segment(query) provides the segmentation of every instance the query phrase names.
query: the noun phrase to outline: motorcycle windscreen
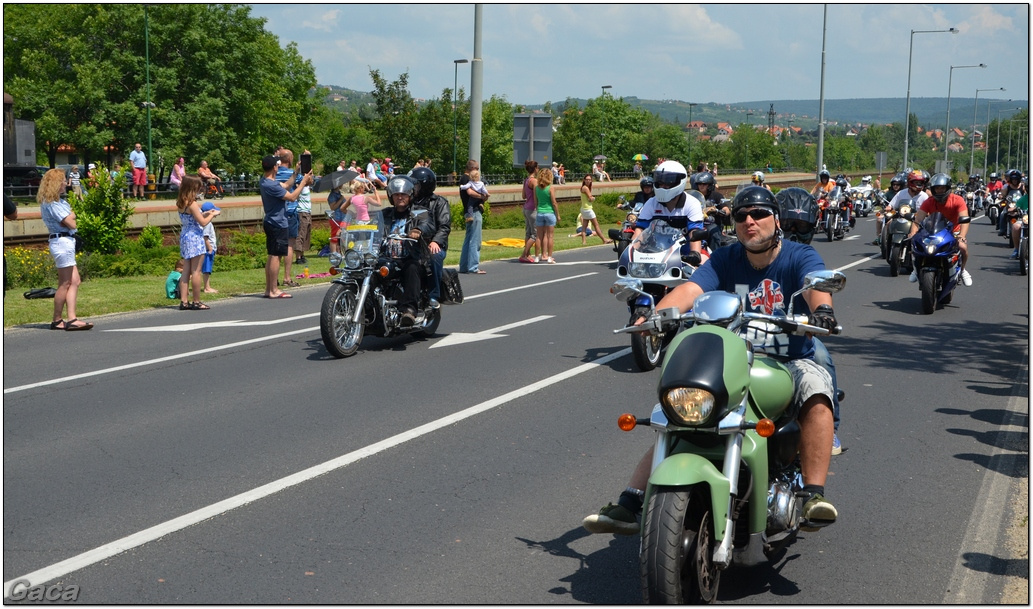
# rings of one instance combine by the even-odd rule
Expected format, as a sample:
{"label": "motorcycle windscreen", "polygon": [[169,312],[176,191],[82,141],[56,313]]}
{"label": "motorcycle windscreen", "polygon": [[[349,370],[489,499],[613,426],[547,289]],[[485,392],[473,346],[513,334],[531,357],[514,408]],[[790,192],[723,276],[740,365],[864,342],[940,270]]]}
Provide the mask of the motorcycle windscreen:
{"label": "motorcycle windscreen", "polygon": [[933,212],[924,218],[920,227],[930,234],[935,234],[943,230],[947,230],[952,225],[941,212]]}

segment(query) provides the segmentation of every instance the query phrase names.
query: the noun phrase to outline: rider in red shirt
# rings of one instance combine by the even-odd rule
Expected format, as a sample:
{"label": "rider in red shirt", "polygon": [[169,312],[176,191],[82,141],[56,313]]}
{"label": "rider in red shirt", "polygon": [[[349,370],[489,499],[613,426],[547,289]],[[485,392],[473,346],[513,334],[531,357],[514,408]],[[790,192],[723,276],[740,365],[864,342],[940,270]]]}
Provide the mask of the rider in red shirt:
{"label": "rider in red shirt", "polygon": [[954,232],[957,236],[959,244],[962,267],[961,278],[963,284],[967,287],[972,285],[972,277],[965,268],[968,257],[967,241],[968,223],[963,224],[959,223],[961,217],[969,215],[967,204],[964,198],[951,192],[952,181],[946,174],[938,173],[932,177],[929,183],[930,196],[923,202],[915,215],[915,219],[912,230],[913,235],[923,220],[930,214],[938,212],[954,225]]}

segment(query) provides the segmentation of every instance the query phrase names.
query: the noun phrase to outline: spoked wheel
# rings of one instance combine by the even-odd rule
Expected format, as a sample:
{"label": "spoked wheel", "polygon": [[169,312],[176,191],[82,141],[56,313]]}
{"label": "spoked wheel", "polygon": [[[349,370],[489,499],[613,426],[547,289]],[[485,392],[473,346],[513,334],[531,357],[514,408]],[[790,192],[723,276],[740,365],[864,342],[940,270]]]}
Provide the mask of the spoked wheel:
{"label": "spoked wheel", "polygon": [[343,284],[333,283],[324,298],[320,313],[320,330],[322,339],[327,350],[337,358],[344,358],[353,355],[357,350],[363,337],[364,327],[362,323],[353,323],[352,319],[357,303],[357,296],[353,290]]}
{"label": "spoked wheel", "polygon": [[[633,358],[640,371],[651,371],[659,365],[662,353],[664,338],[663,334],[649,335],[635,333],[631,335],[631,342]],[[631,317],[629,324],[634,322],[640,317],[649,317],[649,308],[636,308]]]}
{"label": "spoked wheel", "polygon": [[934,314],[937,299],[936,288],[936,271],[933,269],[922,269],[919,273],[919,280],[921,292],[922,310],[923,314]]}
{"label": "spoked wheel", "polygon": [[891,248],[889,259],[890,275],[895,278],[899,275],[901,256],[901,246],[898,244],[893,244]]}
{"label": "spoked wheel", "polygon": [[720,581],[720,572],[712,561],[715,542],[710,503],[705,493],[661,488],[654,490],[644,511],[640,558],[640,572],[644,602],[651,604],[700,604],[713,602],[716,598]]}
{"label": "spoked wheel", "polygon": [[415,337],[425,338],[429,338],[434,336],[441,320],[441,314],[440,309],[435,309],[425,321],[421,329],[413,333]]}

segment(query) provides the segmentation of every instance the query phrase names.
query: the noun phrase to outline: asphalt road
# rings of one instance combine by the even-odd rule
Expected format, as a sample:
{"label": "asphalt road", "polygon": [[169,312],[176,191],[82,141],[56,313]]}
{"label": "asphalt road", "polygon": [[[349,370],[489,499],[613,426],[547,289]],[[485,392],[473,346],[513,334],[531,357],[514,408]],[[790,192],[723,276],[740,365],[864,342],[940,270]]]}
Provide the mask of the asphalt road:
{"label": "asphalt road", "polygon": [[[247,297],[218,302],[207,312],[164,310],[106,317],[93,332],[70,335],[31,328],[4,332],[4,569],[5,595],[18,579],[79,590],[80,603],[638,603],[637,538],[589,535],[579,526],[582,517],[616,498],[652,436],[649,431],[620,432],[615,420],[623,411],[646,415],[655,401],[656,373],[634,372],[626,335],[611,334],[627,320],[627,310],[607,293],[615,268],[612,249],[600,247],[560,253],[557,265],[486,262],[487,276],[462,276],[467,303],[446,308],[437,338],[366,339],[355,357],[336,361],[321,347],[317,314],[324,290],[310,287],[281,302]],[[995,602],[1008,575],[1029,565],[1004,554],[1002,538],[1016,480],[1028,476],[1029,284],[984,218],[969,232],[975,286],[957,290],[953,304],[931,316],[919,315],[919,289],[875,257],[870,217],[846,241],[813,243],[830,268],[845,268],[849,283],[833,300],[844,334],[828,340],[846,397],[840,434],[847,451],[832,461],[828,490],[841,521],[819,533],[802,534],[775,565],[724,573],[719,601],[793,604]]]}

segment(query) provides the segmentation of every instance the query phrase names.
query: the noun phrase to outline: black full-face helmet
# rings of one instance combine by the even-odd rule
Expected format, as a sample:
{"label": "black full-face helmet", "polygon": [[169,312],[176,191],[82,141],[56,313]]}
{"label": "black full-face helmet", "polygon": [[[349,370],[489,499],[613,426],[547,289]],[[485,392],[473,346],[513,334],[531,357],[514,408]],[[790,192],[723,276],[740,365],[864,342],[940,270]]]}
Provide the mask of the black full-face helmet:
{"label": "black full-face helmet", "polygon": [[795,187],[781,189],[775,197],[780,209],[779,214],[780,226],[786,239],[803,243],[809,244],[813,238],[819,212],[819,207],[814,197],[806,189]]}
{"label": "black full-face helmet", "polygon": [[940,203],[944,203],[951,193],[952,180],[947,174],[941,173],[937,173],[928,181],[928,187],[933,198]]}
{"label": "black full-face helmet", "polygon": [[640,181],[640,189],[644,191],[647,188],[654,189],[654,181],[652,176],[644,176]]}
{"label": "black full-face helmet", "polygon": [[431,196],[436,188],[436,176],[431,169],[424,167],[415,167],[409,175],[409,176],[418,186],[417,194],[422,200]]}

